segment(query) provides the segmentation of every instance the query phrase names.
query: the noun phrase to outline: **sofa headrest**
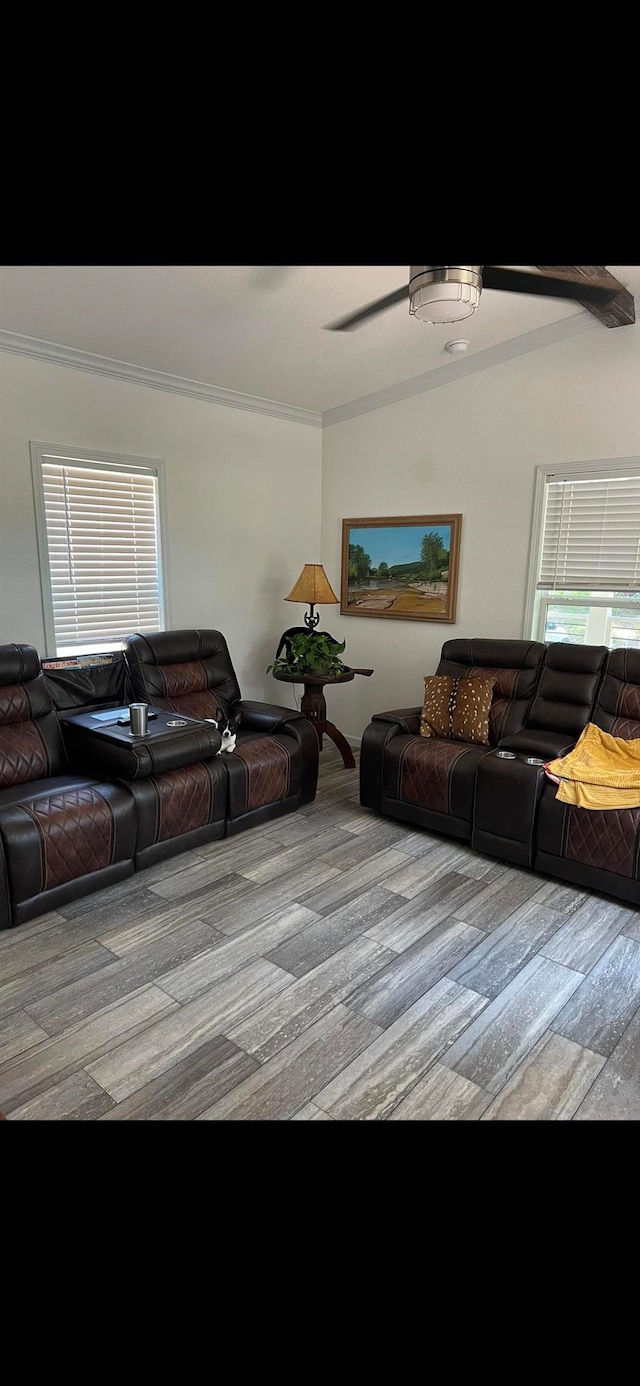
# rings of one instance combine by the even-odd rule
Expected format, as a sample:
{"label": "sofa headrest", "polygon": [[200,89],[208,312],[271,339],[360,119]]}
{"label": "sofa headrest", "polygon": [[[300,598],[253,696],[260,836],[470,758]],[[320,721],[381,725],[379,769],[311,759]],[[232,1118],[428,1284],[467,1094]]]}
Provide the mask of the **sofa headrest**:
{"label": "sofa headrest", "polygon": [[592,719],[597,726],[617,737],[636,740],[640,735],[640,651],[629,648],[622,648],[610,652],[606,664],[605,674],[599,692],[597,705]]}
{"label": "sofa headrest", "polygon": [[128,636],[124,643],[126,649],[134,649],[141,663],[162,666],[187,663],[199,660],[214,658],[221,654],[227,655],[227,644],[223,635],[217,630],[172,630],[143,635],[138,633]]}
{"label": "sofa headrest", "polygon": [[599,674],[602,670],[608,652],[607,647],[558,642],[549,645],[544,663],[545,669],[570,674]]}
{"label": "sofa headrest", "polygon": [[626,684],[640,684],[640,651],[627,647],[610,651],[607,662],[606,674]]}
{"label": "sofa headrest", "polygon": [[442,647],[441,660],[470,667],[485,666],[492,668],[525,669],[538,669],[545,652],[545,645],[540,642],[510,639],[484,639],[480,638],[464,639],[457,638],[446,641]]}
{"label": "sofa headrest", "polygon": [[14,685],[24,683],[35,679],[40,673],[40,658],[36,649],[30,644],[10,644],[0,645],[0,685]]}
{"label": "sofa headrest", "polygon": [[541,731],[559,731],[576,739],[590,720],[608,652],[607,647],[558,642],[549,645],[533,703],[527,715],[526,726]]}
{"label": "sofa headrest", "polygon": [[135,634],[125,640],[124,649],[135,697],[198,718],[215,716],[218,706],[228,709],[242,697],[225,636],[217,630],[170,630],[149,635]]}

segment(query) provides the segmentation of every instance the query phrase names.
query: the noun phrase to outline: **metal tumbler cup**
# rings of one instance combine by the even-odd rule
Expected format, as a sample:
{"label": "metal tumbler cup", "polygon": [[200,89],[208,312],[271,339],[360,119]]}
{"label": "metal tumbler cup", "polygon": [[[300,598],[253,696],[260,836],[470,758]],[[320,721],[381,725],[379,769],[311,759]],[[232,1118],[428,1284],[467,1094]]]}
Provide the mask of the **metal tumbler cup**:
{"label": "metal tumbler cup", "polygon": [[136,736],[143,736],[147,734],[148,728],[148,705],[144,703],[134,703],[129,706],[130,720],[130,727],[131,735]]}

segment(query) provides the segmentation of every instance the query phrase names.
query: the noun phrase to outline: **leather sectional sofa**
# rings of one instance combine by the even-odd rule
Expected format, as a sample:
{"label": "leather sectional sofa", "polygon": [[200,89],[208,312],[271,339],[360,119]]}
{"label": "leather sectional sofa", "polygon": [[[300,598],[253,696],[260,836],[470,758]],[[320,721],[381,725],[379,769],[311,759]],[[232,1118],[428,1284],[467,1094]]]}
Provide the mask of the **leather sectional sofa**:
{"label": "leather sectional sofa", "polygon": [[69,761],[59,720],[34,647],[15,644],[0,646],[0,928],[18,924],[91,890],[99,889],[133,873],[137,828],[134,800],[125,788],[94,775],[79,772]]}
{"label": "leather sectional sofa", "polygon": [[[218,631],[180,631],[130,637],[110,664],[80,671],[43,667],[35,648],[17,644],[0,646],[0,928],[11,927],[121,879],[165,857],[289,812],[316,797],[319,746],[313,726],[296,710],[243,700],[224,636]],[[421,705],[377,714],[362,735],[359,796],[364,807],[469,843],[480,852],[640,904],[640,808],[592,811],[561,803],[541,767],[544,761],[569,752],[588,721],[619,737],[640,738],[640,651],[507,640],[455,640],[445,642],[437,672],[455,677],[493,676],[489,746],[420,735]],[[152,704],[159,713],[149,737],[136,741],[115,724],[117,713],[134,698]],[[219,709],[242,718],[234,754],[219,756],[220,736],[212,721]]]}
{"label": "leather sectional sofa", "polygon": [[[217,631],[177,631],[153,637],[133,636],[127,643],[127,655],[100,669],[43,671],[37,651],[29,645],[0,645],[0,928],[11,927],[125,877],[161,859],[291,811],[316,797],[319,745],[312,725],[297,710],[242,700],[225,638]],[[158,719],[149,722],[150,736],[136,741],[116,723],[118,708],[126,708],[132,697],[158,706]],[[220,755],[221,738],[213,720],[219,707],[243,717],[235,753]],[[169,720],[183,724],[171,729]]]}
{"label": "leather sectional sofa", "polygon": [[640,738],[640,651],[568,644],[545,645],[525,641],[453,639],[444,644],[436,674],[458,677],[495,676],[489,723],[490,746],[419,735],[422,706],[397,709],[375,715],[363,734],[360,761],[360,803],[378,812],[464,841],[483,853],[640,905],[640,807],[593,811],[558,802],[555,785],[544,776],[543,762],[568,753],[589,721],[618,738]]}
{"label": "leather sectional sofa", "polygon": [[123,643],[135,698],[184,716],[212,719],[220,706],[226,715],[241,715],[234,754],[222,757],[228,784],[226,835],[234,834],[266,819],[291,811],[316,797],[319,752],[317,735],[311,723],[300,712],[277,705],[243,700],[225,638],[219,631],[184,631],[132,636]]}

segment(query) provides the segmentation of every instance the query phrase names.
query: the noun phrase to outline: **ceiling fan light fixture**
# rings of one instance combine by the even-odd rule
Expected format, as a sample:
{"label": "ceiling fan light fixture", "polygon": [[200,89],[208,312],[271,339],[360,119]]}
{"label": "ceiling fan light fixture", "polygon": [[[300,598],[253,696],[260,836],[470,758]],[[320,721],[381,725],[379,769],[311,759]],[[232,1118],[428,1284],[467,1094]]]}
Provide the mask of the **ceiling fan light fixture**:
{"label": "ceiling fan light fixture", "polygon": [[472,315],[478,306],[482,289],[481,266],[411,266],[409,290],[409,313],[428,323],[440,324],[458,322]]}

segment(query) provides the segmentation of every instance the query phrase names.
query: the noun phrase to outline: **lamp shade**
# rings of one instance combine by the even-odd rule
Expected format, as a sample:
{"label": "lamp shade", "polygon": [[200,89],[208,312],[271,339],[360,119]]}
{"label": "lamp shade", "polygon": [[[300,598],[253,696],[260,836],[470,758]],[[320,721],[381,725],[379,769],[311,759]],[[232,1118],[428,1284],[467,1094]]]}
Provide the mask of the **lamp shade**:
{"label": "lamp shade", "polygon": [[320,604],[337,604],[339,599],[334,593],[323,568],[322,564],[305,564],[297,581],[285,600],[303,603]]}

